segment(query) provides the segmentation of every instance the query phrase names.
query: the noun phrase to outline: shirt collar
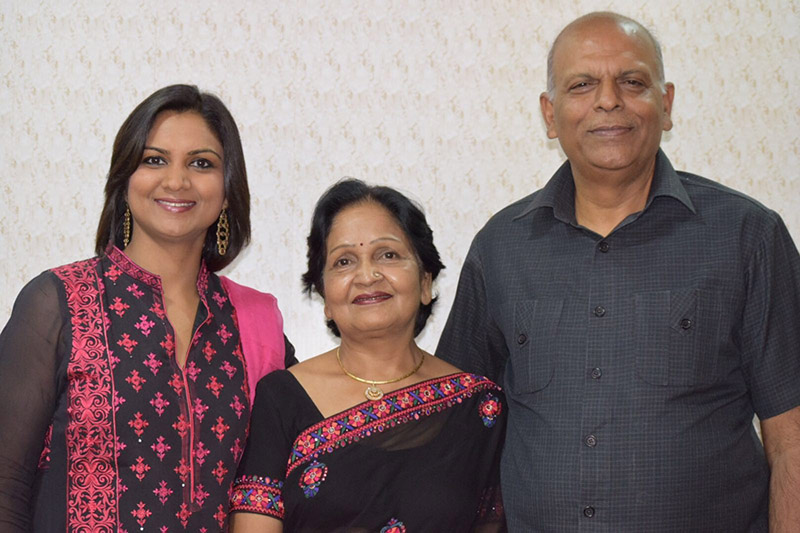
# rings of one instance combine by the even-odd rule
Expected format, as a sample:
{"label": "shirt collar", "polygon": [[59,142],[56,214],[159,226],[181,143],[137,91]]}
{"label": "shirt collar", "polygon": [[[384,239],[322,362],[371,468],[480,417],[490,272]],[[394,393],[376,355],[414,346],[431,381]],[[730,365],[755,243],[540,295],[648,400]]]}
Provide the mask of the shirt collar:
{"label": "shirt collar", "polygon": [[[574,184],[570,164],[567,160],[556,172],[548,182],[534,197],[528,205],[514,220],[518,219],[542,207],[552,208],[555,219],[571,224],[576,224],[576,219],[574,209]],[[653,178],[645,207],[645,211],[655,198],[660,196],[671,197],[679,201],[688,208],[691,212],[696,214],[696,210],[678,175],[665,154],[660,148],[656,155],[656,161]]]}

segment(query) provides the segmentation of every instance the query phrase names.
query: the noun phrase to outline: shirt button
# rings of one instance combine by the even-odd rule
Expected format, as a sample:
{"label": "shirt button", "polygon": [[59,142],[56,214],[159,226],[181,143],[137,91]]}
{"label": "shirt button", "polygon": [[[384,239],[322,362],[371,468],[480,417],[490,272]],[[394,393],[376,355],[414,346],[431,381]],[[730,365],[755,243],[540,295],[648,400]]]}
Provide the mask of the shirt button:
{"label": "shirt button", "polygon": [[598,250],[602,253],[606,253],[610,250],[610,245],[605,241],[601,241],[598,246]]}
{"label": "shirt button", "polygon": [[592,518],[595,514],[595,510],[592,506],[588,506],[583,509],[583,515],[588,518]]}
{"label": "shirt button", "polygon": [[592,379],[599,379],[602,375],[602,370],[599,368],[592,368],[590,376],[591,374]]}
{"label": "shirt button", "polygon": [[595,316],[600,317],[604,316],[606,312],[605,308],[601,306],[596,306],[593,311],[595,315]]}
{"label": "shirt button", "polygon": [[691,319],[685,318],[680,321],[680,326],[683,330],[687,330],[691,328],[692,327],[692,323]]}
{"label": "shirt button", "polygon": [[595,436],[593,435],[589,435],[585,437],[584,442],[586,446],[592,448],[596,446],[597,444],[597,440]]}
{"label": "shirt button", "polygon": [[522,333],[520,334],[519,335],[517,341],[519,345],[522,345],[526,343],[527,339],[527,338],[526,334]]}

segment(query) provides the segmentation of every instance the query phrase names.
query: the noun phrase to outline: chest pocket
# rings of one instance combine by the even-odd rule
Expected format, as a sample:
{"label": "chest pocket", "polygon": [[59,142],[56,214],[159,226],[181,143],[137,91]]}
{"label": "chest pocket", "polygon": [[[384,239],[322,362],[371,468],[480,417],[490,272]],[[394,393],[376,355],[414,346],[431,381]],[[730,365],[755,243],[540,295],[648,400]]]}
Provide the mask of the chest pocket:
{"label": "chest pocket", "polygon": [[515,304],[513,337],[508,340],[510,354],[510,371],[507,376],[507,382],[511,391],[519,394],[535,392],[544,389],[550,382],[553,376],[556,356],[556,342],[563,304],[563,300],[556,298],[543,298],[539,299],[519,301]]}
{"label": "chest pocket", "polygon": [[694,386],[710,384],[718,378],[719,328],[719,304],[712,293],[698,289],[647,292],[634,295],[635,328],[634,341],[636,352],[636,371],[639,378],[648,383],[661,386]]}

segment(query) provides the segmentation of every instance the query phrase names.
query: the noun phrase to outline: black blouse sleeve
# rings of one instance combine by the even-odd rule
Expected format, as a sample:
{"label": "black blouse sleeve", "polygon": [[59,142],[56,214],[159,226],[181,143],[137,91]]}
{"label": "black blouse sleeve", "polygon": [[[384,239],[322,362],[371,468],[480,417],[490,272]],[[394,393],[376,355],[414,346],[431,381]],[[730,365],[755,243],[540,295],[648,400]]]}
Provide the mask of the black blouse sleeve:
{"label": "black blouse sleeve", "polygon": [[232,492],[230,512],[242,511],[261,514],[280,519],[284,517],[283,494],[283,484],[291,447],[298,433],[296,424],[304,409],[293,386],[295,380],[287,370],[278,370],[267,375],[259,381],[251,419],[250,431],[246,447],[238,469]]}
{"label": "black blouse sleeve", "polygon": [[0,335],[0,530],[5,531],[28,531],[30,527],[30,510],[33,485],[46,433],[54,412],[60,388],[58,371],[69,342],[69,328],[63,325],[70,323],[63,317],[57,277],[46,271],[26,285],[20,293],[14,305],[11,317]]}

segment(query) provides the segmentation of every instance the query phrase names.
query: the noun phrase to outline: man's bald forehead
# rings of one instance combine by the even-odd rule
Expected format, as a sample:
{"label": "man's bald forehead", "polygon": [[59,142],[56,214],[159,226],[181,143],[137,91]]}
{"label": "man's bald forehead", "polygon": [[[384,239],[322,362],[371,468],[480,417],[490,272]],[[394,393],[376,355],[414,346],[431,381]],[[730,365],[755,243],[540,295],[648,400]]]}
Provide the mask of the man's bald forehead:
{"label": "man's bald forehead", "polygon": [[617,29],[632,37],[636,37],[648,43],[652,48],[659,78],[658,82],[663,88],[665,80],[661,46],[649,30],[640,23],[628,17],[612,12],[593,12],[575,19],[562,29],[554,41],[548,54],[547,63],[547,91],[552,99],[555,87],[554,56],[559,45],[563,40],[574,33],[587,28],[592,28],[604,24],[612,25]]}

